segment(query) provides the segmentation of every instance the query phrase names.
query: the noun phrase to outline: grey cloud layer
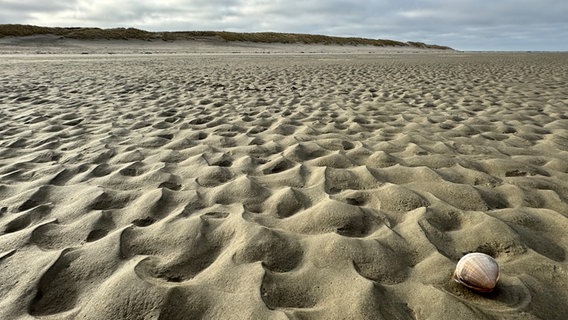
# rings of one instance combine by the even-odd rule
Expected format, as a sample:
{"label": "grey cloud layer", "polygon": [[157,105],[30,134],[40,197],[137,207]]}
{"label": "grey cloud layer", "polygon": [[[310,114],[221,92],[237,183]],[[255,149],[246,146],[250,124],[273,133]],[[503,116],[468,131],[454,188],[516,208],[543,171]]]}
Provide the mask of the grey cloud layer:
{"label": "grey cloud layer", "polygon": [[389,38],[405,41],[422,41],[447,45],[466,50],[499,50],[503,49],[518,50],[568,50],[568,0],[494,0],[490,2],[470,0],[419,0],[397,1],[379,0],[373,1],[315,0],[166,0],[160,1],[138,0],[81,0],[50,2],[42,0],[17,1],[11,0],[0,0],[0,23],[24,23],[51,26],[92,26],[105,27],[130,26],[151,30],[203,30],[268,31],[314,33],[344,36],[360,36],[374,38]]}

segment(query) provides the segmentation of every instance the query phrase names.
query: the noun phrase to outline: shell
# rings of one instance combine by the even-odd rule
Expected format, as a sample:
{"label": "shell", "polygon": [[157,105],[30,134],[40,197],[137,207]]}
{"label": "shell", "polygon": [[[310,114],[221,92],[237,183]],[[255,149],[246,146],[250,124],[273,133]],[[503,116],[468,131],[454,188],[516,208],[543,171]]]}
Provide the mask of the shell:
{"label": "shell", "polygon": [[481,253],[471,253],[464,256],[458,261],[453,277],[455,281],[467,287],[480,292],[491,292],[495,287],[499,278],[499,267],[496,261],[489,255]]}

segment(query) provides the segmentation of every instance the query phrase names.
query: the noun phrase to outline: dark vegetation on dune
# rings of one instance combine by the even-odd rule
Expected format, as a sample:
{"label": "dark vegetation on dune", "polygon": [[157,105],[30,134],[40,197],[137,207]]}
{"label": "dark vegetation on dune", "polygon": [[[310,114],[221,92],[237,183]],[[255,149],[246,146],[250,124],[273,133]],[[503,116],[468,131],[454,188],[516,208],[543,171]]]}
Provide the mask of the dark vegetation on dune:
{"label": "dark vegetation on dune", "polygon": [[141,40],[162,40],[166,41],[185,40],[191,40],[207,38],[214,38],[229,41],[243,41],[265,43],[294,43],[317,44],[356,45],[390,46],[410,47],[436,49],[452,49],[445,46],[427,44],[420,42],[405,42],[383,39],[372,39],[353,37],[339,37],[320,35],[270,32],[244,33],[221,31],[185,31],[163,32],[151,32],[134,28],[113,28],[109,29],[74,27],[46,27],[29,25],[9,24],[1,24],[0,29],[0,38],[10,36],[54,35],[72,39],[89,40],[128,40],[132,39]]}

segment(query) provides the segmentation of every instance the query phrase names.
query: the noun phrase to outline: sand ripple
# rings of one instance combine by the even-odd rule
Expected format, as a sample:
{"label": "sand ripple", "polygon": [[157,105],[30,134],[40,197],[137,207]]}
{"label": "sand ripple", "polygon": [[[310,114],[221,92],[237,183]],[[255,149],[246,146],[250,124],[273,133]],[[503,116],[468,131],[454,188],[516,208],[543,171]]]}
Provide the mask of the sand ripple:
{"label": "sand ripple", "polygon": [[[568,141],[567,56],[562,54],[458,54],[451,56],[421,55],[395,56],[182,56],[12,57],[1,60],[0,127],[0,318],[107,319],[492,319],[503,318],[560,319],[568,313],[568,235]],[[457,259],[471,251],[487,252],[499,261],[503,273],[495,292],[480,296],[450,280]]]}

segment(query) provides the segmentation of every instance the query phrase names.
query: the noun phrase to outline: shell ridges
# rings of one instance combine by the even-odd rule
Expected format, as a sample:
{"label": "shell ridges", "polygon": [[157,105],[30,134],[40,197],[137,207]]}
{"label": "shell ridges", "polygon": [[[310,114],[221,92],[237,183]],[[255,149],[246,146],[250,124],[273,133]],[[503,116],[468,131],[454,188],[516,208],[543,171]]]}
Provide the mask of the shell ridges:
{"label": "shell ridges", "polygon": [[471,253],[462,257],[458,262],[453,277],[455,281],[474,290],[481,292],[491,292],[496,286],[499,276],[499,267],[496,261],[489,255],[481,253]]}

